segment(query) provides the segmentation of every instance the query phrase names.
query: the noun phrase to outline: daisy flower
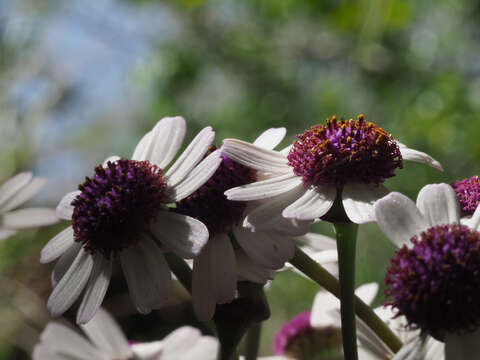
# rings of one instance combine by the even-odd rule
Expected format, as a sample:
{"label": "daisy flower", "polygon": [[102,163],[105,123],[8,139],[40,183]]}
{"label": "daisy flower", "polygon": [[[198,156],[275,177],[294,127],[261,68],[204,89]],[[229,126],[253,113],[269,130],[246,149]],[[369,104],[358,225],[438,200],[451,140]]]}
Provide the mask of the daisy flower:
{"label": "daisy flower", "polygon": [[15,209],[29,200],[36,194],[37,194],[46,183],[46,179],[33,176],[31,172],[24,172],[18,174],[5,182],[0,187],[0,241],[13,235],[19,230],[33,228],[55,224],[58,220],[54,210],[46,208],[35,208]]}
{"label": "daisy flower", "polygon": [[447,184],[426,185],[419,193],[416,204],[402,194],[392,193],[377,202],[375,208],[378,224],[382,230],[399,248],[392,259],[385,278],[387,288],[386,293],[390,299],[389,303],[399,315],[405,316],[409,328],[418,329],[424,334],[429,334],[445,342],[445,351],[446,359],[471,359],[472,354],[480,354],[480,332],[477,328],[480,324],[480,311],[478,305],[480,301],[480,207],[464,225],[460,223],[461,209],[454,190]]}
{"label": "daisy flower", "polygon": [[[234,299],[238,280],[247,280],[261,284],[272,278],[272,270],[279,269],[294,255],[293,237],[307,233],[310,222],[302,221],[291,221],[281,217],[281,211],[275,212],[269,203],[267,211],[261,202],[248,203],[229,201],[224,194],[227,189],[255,181],[258,176],[268,176],[239,164],[222,153],[222,162],[215,173],[203,186],[186,198],[178,202],[175,211],[195,218],[206,224],[210,235],[208,242],[201,251],[200,255],[193,260],[192,291],[192,300],[197,317],[203,321],[211,319],[215,311],[215,305],[229,303]],[[285,136],[285,128],[266,130],[255,142],[257,146],[268,149],[275,147]],[[263,230],[264,223],[273,224],[275,230]]]}
{"label": "daisy flower", "polygon": [[223,153],[235,161],[254,169],[275,174],[265,180],[231,189],[226,192],[228,199],[242,201],[265,199],[269,198],[285,206],[283,210],[283,217],[301,220],[312,220],[323,216],[330,210],[337,196],[337,189],[341,191],[341,199],[347,216],[352,222],[361,224],[374,221],[373,203],[389,192],[382,184],[386,179],[395,175],[395,169],[403,167],[403,159],[424,163],[442,171],[441,165],[429,155],[409,148],[393,139],[393,137],[372,122],[367,122],[361,114],[357,120],[347,120],[327,119],[325,125],[319,124],[301,134],[287,151],[278,152],[256,146],[240,140],[232,139],[224,140]]}
{"label": "daisy flower", "polygon": [[169,250],[184,258],[192,258],[198,254],[208,239],[208,231],[204,224],[191,217],[169,211],[167,204],[182,200],[203,184],[213,173],[221,161],[219,152],[214,152],[202,160],[214,137],[214,133],[210,127],[203,129],[170,167],[164,171],[181,147],[186,129],[185,119],[178,117],[161,119],[152,130],[143,137],[135,149],[131,160],[115,157],[108,158],[103,165],[96,167],[94,176],[86,179],[79,189],[64,196],[57,208],[58,217],[73,221],[71,225],[51,240],[41,251],[41,262],[46,263],[59,258],[52,275],[54,288],[47,305],[53,316],[58,316],[65,312],[77,299],[81,298],[77,316],[77,323],[85,323],[93,317],[103,300],[109,284],[114,259],[119,259],[125,276],[131,298],[138,311],[145,314],[164,303],[170,297],[172,284],[171,274],[163,253]]}
{"label": "daisy flower", "polygon": [[32,360],[68,360],[72,359],[93,360],[104,360],[108,359],[123,360],[176,360],[180,359],[191,360],[200,359],[204,360],[215,359],[219,341],[210,336],[202,336],[199,330],[188,326],[180,327],[160,341],[144,343],[129,343],[118,324],[105,310],[100,309],[88,324],[79,325],[86,337],[65,322],[50,322],[40,336],[40,343],[33,349]]}

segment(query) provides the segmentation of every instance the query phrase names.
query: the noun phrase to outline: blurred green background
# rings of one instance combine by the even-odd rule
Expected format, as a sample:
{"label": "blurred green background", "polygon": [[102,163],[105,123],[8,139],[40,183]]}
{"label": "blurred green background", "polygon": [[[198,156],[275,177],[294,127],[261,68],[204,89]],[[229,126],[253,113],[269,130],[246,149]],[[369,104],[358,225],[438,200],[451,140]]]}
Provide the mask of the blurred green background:
{"label": "blurred green background", "polygon": [[[361,112],[410,147],[429,153],[444,165],[445,173],[440,173],[423,165],[408,163],[386,185],[413,198],[423,185],[435,182],[450,182],[480,173],[480,7],[476,1],[439,0],[431,1],[395,0],[325,1],[303,0],[183,0],[179,1],[127,0],[104,0],[77,2],[54,0],[0,0],[0,183],[19,171],[30,170],[49,179],[49,183],[33,202],[54,206],[65,192],[70,191],[106,157],[113,154],[129,156],[138,140],[164,115],[183,115],[189,127],[188,141],[202,126],[213,125],[218,145],[225,136],[251,141],[266,128],[285,126],[289,132],[283,145],[290,143],[296,134],[334,114],[340,117],[354,117]],[[48,317],[43,304],[50,291],[49,279],[50,267],[38,265],[39,252],[43,244],[66,224],[23,233],[0,243],[0,359],[25,359]],[[168,308],[140,318],[124,305],[124,284],[120,281],[112,287],[106,304],[119,318],[128,335],[136,339],[155,339],[180,324],[193,322],[187,295],[178,288],[178,297]],[[262,336],[261,354],[271,354],[272,335],[287,319],[309,308],[317,289],[314,284],[292,273],[284,273],[277,277],[268,291],[273,316],[265,325]],[[357,284],[381,280],[394,248],[379,231],[376,225],[361,226],[358,244]],[[333,234],[328,225],[320,224],[314,230],[327,234]]]}

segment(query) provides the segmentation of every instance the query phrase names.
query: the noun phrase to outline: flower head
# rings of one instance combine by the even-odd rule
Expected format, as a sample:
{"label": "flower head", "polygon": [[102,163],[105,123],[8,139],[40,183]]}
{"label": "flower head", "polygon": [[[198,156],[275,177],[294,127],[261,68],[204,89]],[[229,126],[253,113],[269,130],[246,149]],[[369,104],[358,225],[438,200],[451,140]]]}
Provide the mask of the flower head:
{"label": "flower head", "polygon": [[[307,234],[309,222],[297,222],[284,219],[281,215],[281,209],[264,208],[260,202],[249,204],[228,200],[224,193],[227,189],[256,181],[257,176],[268,176],[264,173],[253,170],[233,160],[223,153],[222,162],[210,179],[201,187],[187,198],[177,202],[175,212],[193,217],[205,223],[210,233],[209,241],[193,262],[192,293],[194,309],[198,318],[205,321],[212,319],[217,304],[230,303],[235,297],[238,279],[264,284],[273,277],[273,270],[280,269],[294,254],[293,236]],[[267,129],[257,140],[257,144],[266,148],[276,146],[284,137],[285,129]],[[263,217],[263,222],[275,222],[276,231],[266,230],[249,223],[249,219],[256,224],[258,216]],[[256,227],[254,232],[243,226]]]}
{"label": "flower head", "polygon": [[405,316],[407,323],[412,327],[420,329],[425,334],[430,334],[445,340],[447,354],[463,347],[463,356],[461,352],[454,356],[459,359],[468,359],[467,354],[477,346],[480,333],[478,328],[480,315],[477,309],[477,304],[480,297],[478,290],[478,278],[480,267],[480,235],[479,231],[480,219],[480,209],[476,210],[472,217],[460,224],[460,206],[454,190],[447,184],[426,185],[419,193],[416,205],[407,197],[398,193],[392,193],[377,202],[375,206],[375,210],[380,228],[399,248],[386,275],[387,295],[391,295],[391,303],[399,316]]}
{"label": "flower head", "polygon": [[381,128],[371,122],[366,122],[362,114],[355,120],[337,120],[335,116],[326,120],[326,125],[318,124],[297,137],[287,157],[289,165],[293,167],[294,173],[302,178],[305,184],[312,185],[330,185],[341,187],[348,183],[376,184],[383,183],[385,179],[394,176],[394,170],[402,167],[402,156],[399,146],[392,137]]}
{"label": "flower head", "polygon": [[79,186],[80,193],[74,199],[71,204],[73,208],[72,223],[75,241],[83,244],[84,248],[92,253],[99,252],[109,259],[112,252],[117,252],[127,248],[139,240],[137,234],[148,232],[150,223],[162,208],[167,185],[162,176],[162,169],[145,161],[120,159],[114,162],[108,161],[105,167],[101,165],[95,168],[95,175],[91,178],[87,177],[84,183]]}
{"label": "flower head", "polygon": [[472,230],[466,226],[457,224],[438,225],[410,238],[413,245],[410,249],[405,245],[399,249],[391,260],[391,266],[387,271],[385,282],[388,287],[386,294],[391,297],[390,304],[405,316],[410,326],[435,334],[440,334],[462,330],[473,330],[480,325],[480,310],[478,306],[480,299],[480,233]]}
{"label": "flower head", "polygon": [[[183,214],[186,214],[203,222],[207,227],[211,237],[217,234],[228,233],[243,220],[246,204],[241,202],[234,202],[227,199],[224,193],[228,189],[250,183],[256,181],[256,171],[248,168],[230,159],[226,155],[221,154],[222,162],[210,179],[196,191],[186,198],[177,203],[176,211]],[[217,149],[213,145],[209,151]]]}
{"label": "flower head", "polygon": [[95,169],[95,174],[80,185],[78,190],[64,196],[57,208],[57,213],[61,218],[72,221],[72,225],[53,238],[42,250],[41,261],[47,262],[60,258],[52,276],[54,288],[47,305],[54,316],[61,315],[82,295],[77,317],[77,323],[86,323],[95,315],[106,293],[111,276],[113,260],[119,259],[125,276],[131,297],[139,312],[146,313],[168,301],[171,291],[171,275],[164,256],[164,251],[172,251],[184,258],[192,258],[198,254],[208,239],[208,231],[204,224],[189,216],[169,211],[168,205],[184,199],[201,186],[215,171],[221,161],[220,152],[216,151],[203,158],[214,138],[214,132],[208,127],[202,130],[172,165],[166,169],[181,146],[186,130],[185,120],[180,117],[162,119],[137,145],[131,160],[111,157]]}
{"label": "flower head", "polygon": [[388,190],[381,184],[388,178],[394,176],[396,168],[401,168],[404,160],[422,162],[442,171],[441,165],[431,157],[425,153],[410,149],[396,140],[377,125],[366,121],[362,115],[355,120],[348,120],[327,119],[326,123],[317,125],[299,136],[292,146],[279,152],[266,149],[235,139],[228,139],[224,141],[223,151],[229,158],[251,168],[271,174],[267,179],[231,189],[225,192],[229,200],[248,201],[264,199],[271,202],[285,204],[283,211],[284,217],[301,221],[312,220],[323,217],[331,209],[338,194],[341,195],[343,208],[349,220],[358,224],[375,221],[374,202],[387,194]]}
{"label": "flower head", "polygon": [[32,198],[35,194],[39,192],[46,182],[43,178],[34,177],[28,172],[20,173],[8,180],[0,186],[0,241],[15,234],[19,230],[33,228],[55,224],[59,220],[56,215],[54,209],[44,208],[29,208],[14,210]]}
{"label": "flower head", "polygon": [[464,215],[472,215],[480,203],[480,176],[472,176],[472,177],[462,180],[456,182],[452,184],[452,186],[456,193],[458,199],[460,203],[461,209]]}

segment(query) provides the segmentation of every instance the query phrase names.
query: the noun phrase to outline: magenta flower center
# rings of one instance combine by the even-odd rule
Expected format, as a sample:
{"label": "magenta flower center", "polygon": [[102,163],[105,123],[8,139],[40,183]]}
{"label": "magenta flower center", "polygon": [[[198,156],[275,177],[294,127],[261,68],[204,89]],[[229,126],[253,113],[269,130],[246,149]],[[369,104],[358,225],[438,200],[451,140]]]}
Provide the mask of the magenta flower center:
{"label": "magenta flower center", "polygon": [[108,258],[114,253],[124,249],[137,242],[139,238],[139,233],[148,231],[149,225],[161,208],[166,186],[162,176],[162,170],[146,161],[140,161],[121,159],[114,162],[108,162],[106,166],[99,166],[95,168],[95,175],[91,178],[87,177],[84,183],[78,186],[81,192],[72,202],[74,209],[72,220],[75,241],[81,243],[85,249],[93,253],[99,252]]}
{"label": "magenta flower center", "polygon": [[[256,171],[248,168],[236,162],[222,154],[222,162],[212,177],[202,186],[196,191],[186,198],[176,203],[176,211],[182,214],[188,215],[197,219],[204,223],[207,227],[211,237],[217,234],[224,233],[229,233],[242,219],[246,205],[244,202],[232,201],[228,200],[224,194],[225,191],[231,188],[251,183],[256,181]],[[210,151],[215,149],[213,146]]]}
{"label": "magenta flower center", "polygon": [[480,176],[473,176],[473,177],[458,181],[451,185],[455,191],[461,207],[462,211],[465,215],[472,215],[480,203]]}
{"label": "magenta flower center", "polygon": [[425,332],[440,336],[446,332],[470,331],[475,329],[480,323],[480,251],[480,234],[463,225],[455,224],[433,227],[412,238],[413,247],[410,249],[405,246],[397,250],[385,277],[387,288],[386,293],[392,300],[386,304],[395,307],[400,315],[404,315],[408,321],[410,327],[420,329]]}
{"label": "magenta flower center", "polygon": [[386,178],[393,177],[395,168],[402,168],[402,157],[399,147],[393,138],[381,128],[373,123],[365,121],[363,116],[359,115],[357,120],[338,120],[334,117],[327,119],[325,125],[316,125],[297,137],[287,157],[288,163],[292,167],[295,174],[302,177],[304,182],[309,185],[331,185],[340,187],[348,183],[380,184],[384,182]]}
{"label": "magenta flower center", "polygon": [[289,358],[301,360],[339,358],[342,353],[342,348],[341,331],[339,327],[312,328],[310,321],[311,311],[306,311],[299,314],[286,323],[275,336],[273,348],[274,354],[287,356]]}

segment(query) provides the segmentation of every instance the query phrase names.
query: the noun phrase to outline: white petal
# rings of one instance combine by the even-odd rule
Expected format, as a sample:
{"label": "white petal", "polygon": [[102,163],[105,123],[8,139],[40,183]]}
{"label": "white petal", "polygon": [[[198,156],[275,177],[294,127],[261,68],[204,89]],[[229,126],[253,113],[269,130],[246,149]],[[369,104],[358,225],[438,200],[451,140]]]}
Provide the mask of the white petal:
{"label": "white petal", "polygon": [[64,360],[64,356],[62,355],[56,354],[47,346],[43,344],[37,344],[34,349],[32,355],[32,360],[42,360],[46,359],[53,360]]}
{"label": "white petal", "polygon": [[75,259],[68,270],[55,287],[48,300],[47,306],[53,316],[59,316],[69,309],[79,296],[83,290],[90,276],[93,266],[93,257],[81,247]]}
{"label": "white petal", "polygon": [[268,280],[273,280],[273,271],[260,266],[260,265],[253,261],[246,255],[244,251],[240,249],[235,250],[237,268],[238,280],[241,281],[245,281],[245,280],[260,284],[266,284]]}
{"label": "white petal", "polygon": [[249,257],[260,265],[270,269],[279,269],[283,267],[286,261],[290,260],[293,256],[295,251],[293,242],[291,239],[284,236],[269,232],[256,232],[254,233],[242,228],[238,227],[233,230],[238,243]]}
{"label": "white petal", "polygon": [[23,204],[35,195],[46,183],[46,179],[42,178],[33,178],[32,181],[23,187],[18,191],[7,201],[2,205],[0,209],[0,214],[11,210]]}
{"label": "white petal", "polygon": [[132,351],[135,356],[135,359],[140,358],[138,359],[152,360],[159,359],[162,355],[163,345],[163,341],[154,341],[147,343],[138,343],[130,345]]}
{"label": "white petal", "polygon": [[203,223],[189,216],[172,212],[165,211],[161,211],[155,221],[151,226],[151,231],[159,241],[182,258],[190,259],[198,255],[205,244],[207,243],[209,235],[208,230]]}
{"label": "white petal", "polygon": [[52,261],[58,258],[74,244],[74,240],[73,227],[69,226],[58,234],[47,243],[41,252],[40,261],[42,263],[47,263]]}
{"label": "white petal", "polygon": [[34,227],[50,225],[57,223],[58,219],[53,209],[45,208],[27,208],[25,209],[21,209],[6,213],[1,217],[2,226],[6,228],[15,230],[19,229],[34,228]]}
{"label": "white petal", "polygon": [[81,194],[81,191],[77,190],[66,194],[61,200],[59,203],[56,208],[56,215],[61,219],[67,220],[71,220],[73,214],[74,208],[71,204],[74,199],[79,195]]}
{"label": "white petal", "polygon": [[228,303],[232,301],[235,295],[236,283],[236,264],[235,257],[230,240],[224,233],[209,240],[198,257],[194,259],[192,279],[192,298],[194,309],[198,319],[202,321],[207,321],[211,319],[214,313],[216,304]]}
{"label": "white petal", "polygon": [[375,221],[375,214],[374,205],[377,200],[388,194],[389,190],[382,185],[377,186],[368,184],[349,184],[344,187],[342,194],[342,200],[343,206],[348,217],[353,222],[359,224],[369,223]]}
{"label": "white petal", "polygon": [[5,183],[0,186],[0,208],[15,195],[19,191],[31,181],[32,177],[32,173],[28,172],[20,173],[6,181]]}
{"label": "white petal", "polygon": [[407,196],[394,192],[377,201],[375,205],[375,213],[378,225],[381,229],[393,242],[398,248],[404,244],[409,243],[410,238],[419,234],[429,228],[428,222],[421,213],[414,203]]}
{"label": "white petal", "polygon": [[400,151],[403,159],[405,160],[422,163],[426,164],[438,170],[443,171],[443,168],[441,164],[436,160],[426,153],[415,150],[409,148],[404,145],[405,146],[400,146]]}
{"label": "white petal", "polygon": [[94,316],[96,314],[102,303],[109,285],[112,271],[112,260],[107,259],[101,254],[94,254],[94,264],[90,278],[85,288],[85,292],[78,310],[76,320],[77,324],[84,324],[90,321]]}
{"label": "white petal", "polygon": [[479,231],[480,231],[480,206],[478,206],[475,211],[471,218],[468,219],[463,222],[464,224],[474,230]]}
{"label": "white petal", "polygon": [[244,218],[243,226],[248,228],[252,231],[276,230],[282,233],[295,236],[298,235],[302,235],[308,232],[310,222],[308,221],[303,222],[293,221],[282,216],[282,211],[300,197],[305,191],[303,185],[298,185],[297,187],[287,192],[260,202],[259,201],[260,206],[255,207],[250,212],[248,208],[246,211],[248,215]]}
{"label": "white petal", "polygon": [[160,120],[151,131],[151,139],[143,140],[146,142],[144,151],[138,160],[147,160],[156,165],[162,169],[168,165],[176,154],[181,146],[186,130],[186,125],[185,121],[182,117],[176,116],[178,117],[167,117]]}
{"label": "white petal", "polygon": [[248,167],[261,171],[276,173],[282,173],[291,172],[291,167],[288,166],[286,157],[280,153],[275,151],[264,149],[243,141],[235,139],[224,139],[222,149],[223,153],[233,160],[238,162]]}
{"label": "white petal", "polygon": [[2,240],[6,239],[11,236],[13,236],[17,232],[16,230],[4,229],[0,228],[0,240]]}
{"label": "white petal", "polygon": [[103,163],[103,167],[107,167],[107,166],[109,162],[114,163],[119,160],[121,159],[121,157],[115,155],[108,157]]}
{"label": "white petal", "polygon": [[311,326],[316,328],[327,327],[333,326],[338,328],[340,326],[330,314],[332,310],[340,309],[340,304],[339,300],[330,293],[322,290],[317,293],[313,302],[310,320]]}
{"label": "white petal", "polygon": [[51,279],[52,287],[55,287],[71,266],[81,248],[80,244],[74,241],[74,244],[69,247],[65,252],[59,259],[55,265],[51,275]]}
{"label": "white petal", "polygon": [[80,326],[92,342],[105,353],[114,358],[122,359],[131,357],[132,353],[130,350],[128,342],[122,330],[111,315],[106,311],[100,308],[99,310],[93,319],[86,324]]}
{"label": "white petal", "polygon": [[171,202],[176,202],[190,195],[206,182],[215,172],[222,161],[220,150],[216,150],[209,155],[203,160],[179,183],[174,186],[167,182],[168,186],[167,191],[167,196]]}
{"label": "white petal", "polygon": [[181,359],[180,355],[183,355],[190,348],[195,345],[195,344],[201,336],[201,332],[197,329],[190,326],[184,326],[177,329],[171,333],[163,339],[163,349],[162,360],[166,357],[176,355]]}
{"label": "white petal", "polygon": [[[182,356],[185,356],[177,359],[188,360],[195,360],[199,359],[206,360],[214,360],[217,358],[216,355],[218,351],[219,343],[217,339],[211,336],[203,336],[190,347],[186,351]],[[178,358],[165,358],[165,360],[174,360]]]}
{"label": "white petal", "polygon": [[151,239],[144,237],[138,243],[138,244],[120,252],[120,259],[132,300],[139,312],[144,314],[148,313],[164,304],[170,296],[172,289],[172,283],[170,271],[163,254],[159,247]]}
{"label": "white petal", "polygon": [[324,215],[329,211],[333,204],[336,196],[336,188],[328,186],[316,186],[314,187],[310,187],[300,198],[283,210],[282,215],[288,218],[293,218],[299,220],[313,220]]}
{"label": "white petal", "polygon": [[475,332],[469,333],[458,334],[452,333],[447,332],[445,343],[445,360],[471,360],[477,357],[480,353],[480,330],[476,330]]}
{"label": "white petal", "polygon": [[[37,353],[37,356],[43,353],[53,353],[61,359],[96,360],[103,360],[105,356],[96,349],[82,336],[73,330],[69,326],[56,322],[50,322],[42,333],[41,336],[41,343],[47,347],[48,351]],[[47,359],[38,357],[38,360],[45,360]]]}
{"label": "white petal", "polygon": [[428,221],[431,226],[459,223],[460,217],[460,206],[455,192],[452,187],[446,184],[431,184],[423,187],[419,193],[417,199],[417,206]]}
{"label": "white petal", "polygon": [[324,235],[310,232],[302,236],[295,237],[294,239],[301,244],[308,247],[314,251],[321,251],[331,249],[336,249],[336,240],[331,237]]}
{"label": "white petal", "polygon": [[195,137],[176,161],[168,170],[165,175],[165,177],[170,186],[174,186],[183,180],[187,175],[203,158],[214,139],[215,134],[211,127],[207,127],[201,130],[196,137]]}
{"label": "white petal", "polygon": [[282,141],[286,134],[286,128],[282,127],[280,128],[271,128],[265,131],[254,141],[253,145],[260,147],[265,149],[272,150]]}
{"label": "white petal", "polygon": [[273,197],[287,192],[295,188],[302,183],[302,179],[292,173],[278,176],[265,180],[233,188],[226,191],[225,194],[229,200],[242,201],[258,200]]}
{"label": "white petal", "polygon": [[379,287],[377,283],[368,283],[360,286],[355,290],[355,295],[361,299],[362,301],[368,305],[371,305],[373,301],[377,295]]}
{"label": "white petal", "polygon": [[153,131],[150,131],[144,135],[137,145],[132,155],[132,160],[145,160],[146,158],[146,150],[149,148],[153,138]]}

